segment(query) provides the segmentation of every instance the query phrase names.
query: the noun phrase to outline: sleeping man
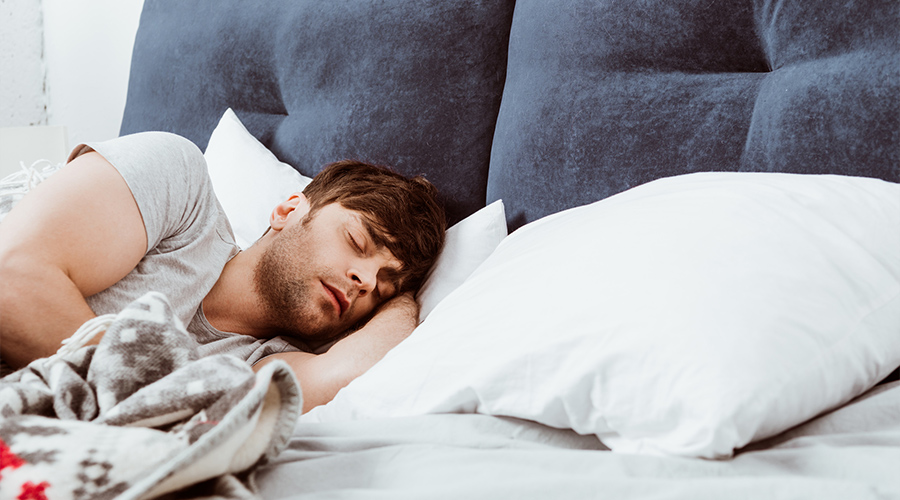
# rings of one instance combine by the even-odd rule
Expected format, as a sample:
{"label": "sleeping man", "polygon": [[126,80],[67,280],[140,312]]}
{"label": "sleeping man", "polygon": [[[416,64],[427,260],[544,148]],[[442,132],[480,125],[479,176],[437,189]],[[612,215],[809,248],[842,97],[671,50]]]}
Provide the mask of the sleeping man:
{"label": "sleeping man", "polygon": [[[412,297],[442,248],[446,222],[433,186],[421,177],[409,179],[383,168],[348,160],[329,165],[303,190],[273,208],[266,233],[251,247],[240,252],[214,192],[200,150],[188,140],[168,133],[149,132],[75,148],[67,166],[35,188],[4,218],[0,228],[0,343],[3,361],[16,368],[51,354],[86,321],[100,314],[115,313],[148,291],[162,292],[199,344],[202,355],[225,353],[235,355],[258,367],[273,359],[283,359],[293,368],[304,394],[304,411],[331,400],[339,389],[369,368],[412,331],[417,324],[418,306]],[[337,339],[328,350],[318,355],[312,351]]]}

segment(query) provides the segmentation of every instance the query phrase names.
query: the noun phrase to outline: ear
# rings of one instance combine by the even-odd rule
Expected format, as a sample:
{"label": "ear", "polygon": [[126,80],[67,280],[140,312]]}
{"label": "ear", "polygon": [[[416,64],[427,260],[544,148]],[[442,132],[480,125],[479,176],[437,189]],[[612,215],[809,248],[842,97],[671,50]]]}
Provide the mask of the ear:
{"label": "ear", "polygon": [[270,215],[270,225],[273,230],[279,231],[283,229],[291,219],[302,219],[310,211],[310,204],[304,194],[300,192],[295,192],[286,200],[280,203],[275,207]]}

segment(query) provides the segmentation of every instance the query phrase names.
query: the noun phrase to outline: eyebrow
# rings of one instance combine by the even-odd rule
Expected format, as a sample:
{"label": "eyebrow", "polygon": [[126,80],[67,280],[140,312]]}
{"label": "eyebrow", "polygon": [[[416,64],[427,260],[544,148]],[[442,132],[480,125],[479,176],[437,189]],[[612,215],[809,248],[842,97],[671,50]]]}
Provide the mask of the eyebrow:
{"label": "eyebrow", "polygon": [[387,248],[387,244],[390,239],[386,236],[384,232],[379,230],[373,222],[367,217],[361,214],[356,214],[355,218],[362,226],[368,238],[373,241],[378,248]]}

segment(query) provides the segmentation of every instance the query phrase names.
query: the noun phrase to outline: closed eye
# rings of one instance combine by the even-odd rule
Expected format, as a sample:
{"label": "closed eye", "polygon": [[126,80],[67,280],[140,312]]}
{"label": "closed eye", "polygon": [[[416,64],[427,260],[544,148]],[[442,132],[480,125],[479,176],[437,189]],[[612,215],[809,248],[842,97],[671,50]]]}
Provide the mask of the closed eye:
{"label": "closed eye", "polygon": [[347,234],[348,239],[353,247],[354,247],[359,254],[364,254],[364,251],[361,245],[357,239],[353,236],[351,232],[348,231]]}

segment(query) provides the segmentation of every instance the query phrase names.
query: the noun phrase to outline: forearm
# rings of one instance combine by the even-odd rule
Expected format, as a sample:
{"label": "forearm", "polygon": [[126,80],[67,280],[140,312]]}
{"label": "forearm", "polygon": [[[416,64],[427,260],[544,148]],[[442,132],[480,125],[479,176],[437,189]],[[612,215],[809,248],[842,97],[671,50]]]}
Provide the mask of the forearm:
{"label": "forearm", "polygon": [[332,400],[340,389],[347,385],[354,378],[340,366],[336,366],[325,354],[318,355],[304,352],[288,352],[268,356],[255,364],[252,368],[257,371],[267,364],[277,359],[286,362],[294,373],[301,388],[303,399],[303,410],[304,414],[315,407],[326,403]]}
{"label": "forearm", "polygon": [[254,370],[275,359],[280,359],[288,363],[294,372],[303,392],[303,412],[331,401],[339,390],[372,367],[414,330],[417,324],[418,308],[412,296],[400,296],[385,304],[371,320],[361,329],[339,341],[326,352],[318,355],[302,352],[282,353],[269,356],[255,365]]}

